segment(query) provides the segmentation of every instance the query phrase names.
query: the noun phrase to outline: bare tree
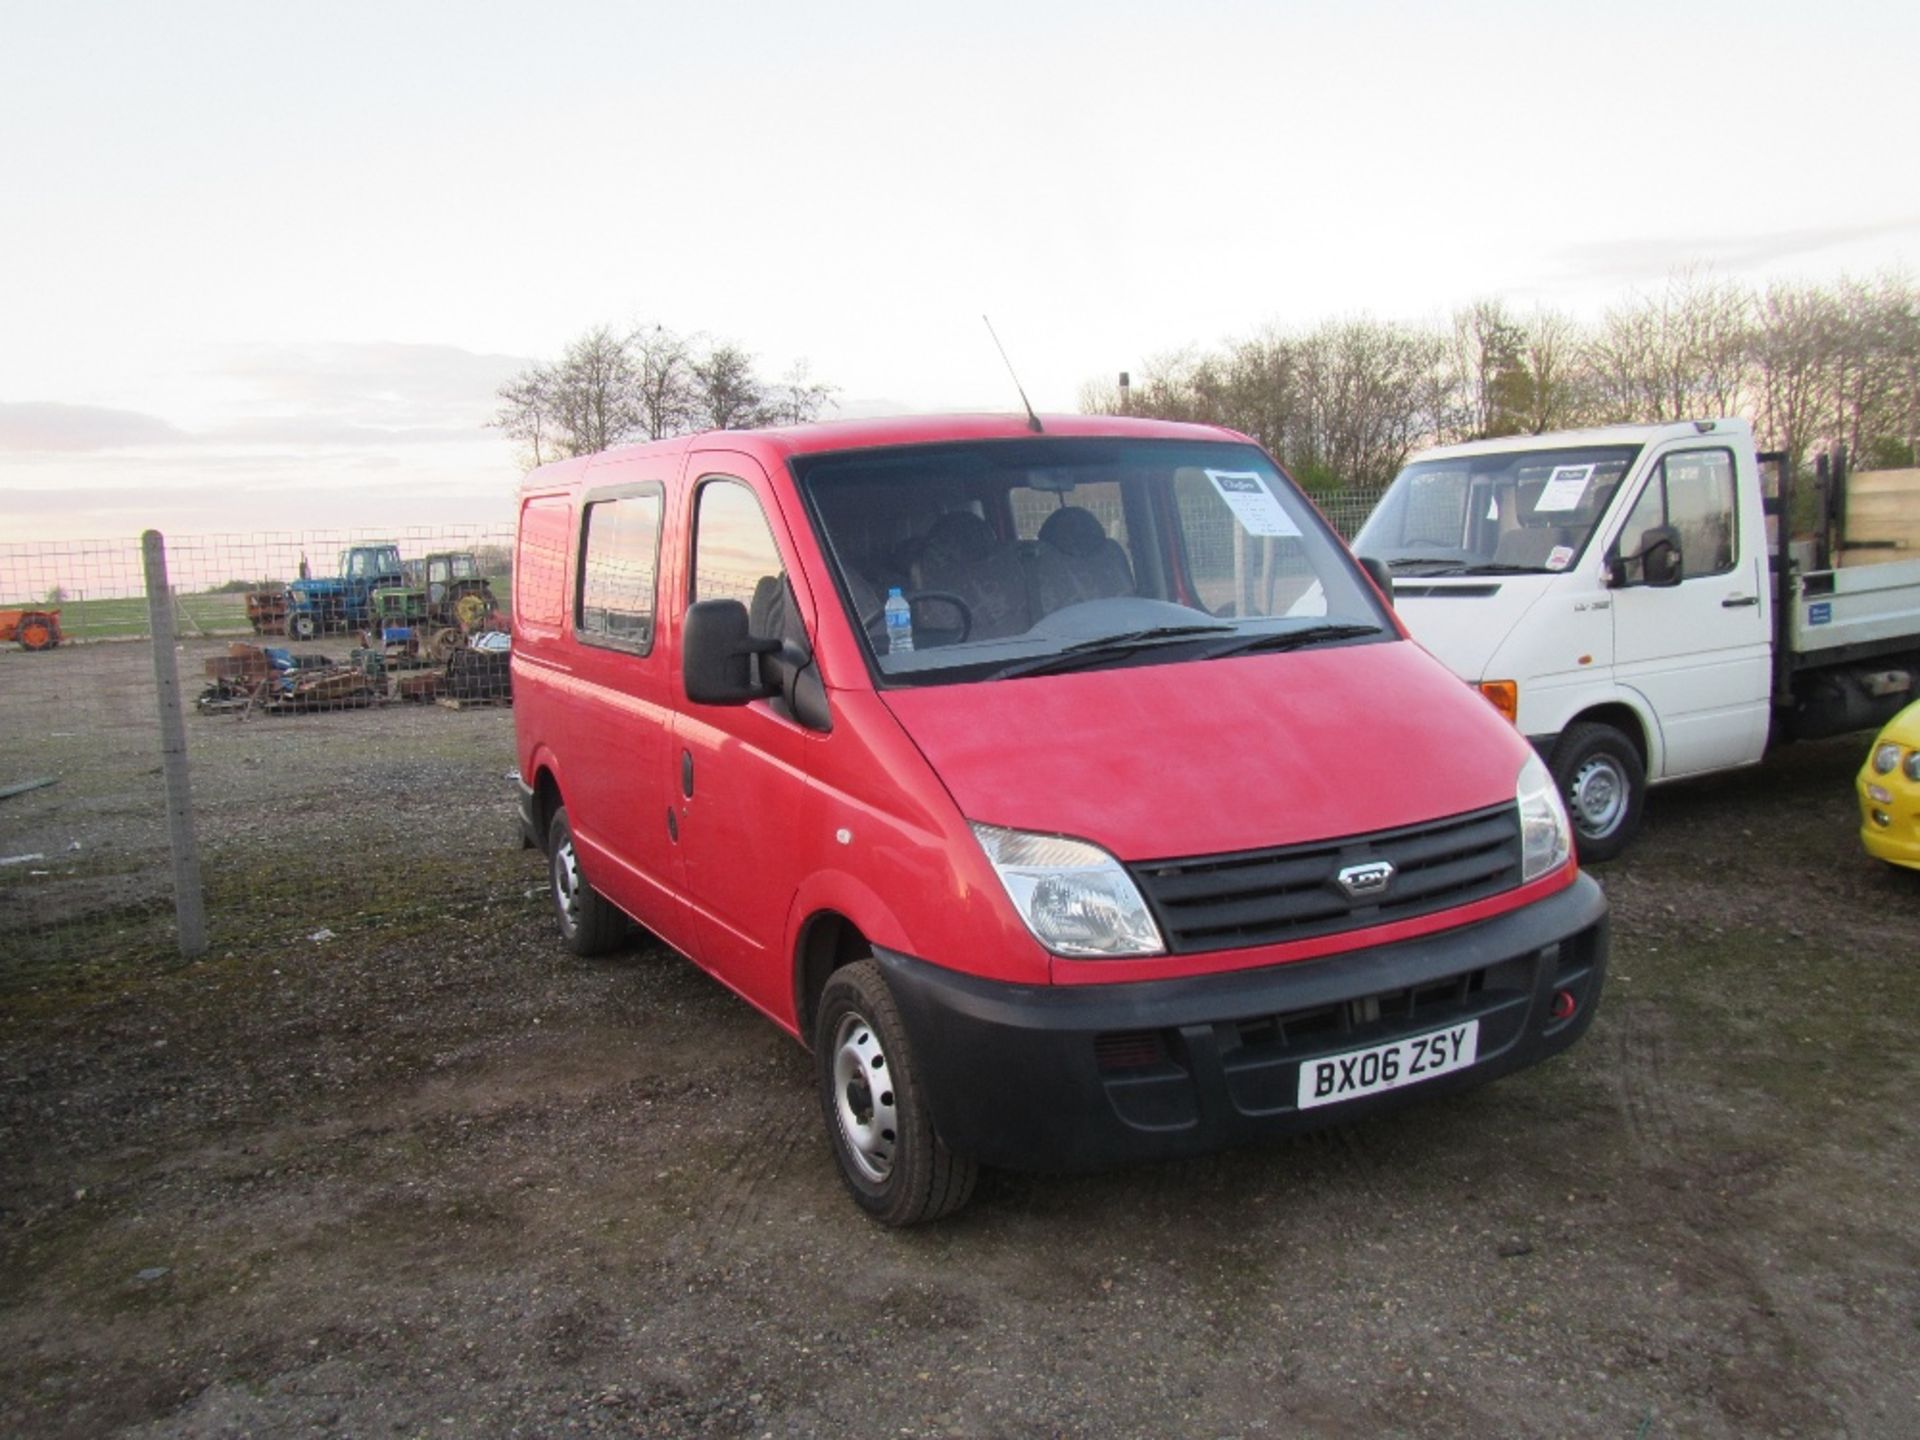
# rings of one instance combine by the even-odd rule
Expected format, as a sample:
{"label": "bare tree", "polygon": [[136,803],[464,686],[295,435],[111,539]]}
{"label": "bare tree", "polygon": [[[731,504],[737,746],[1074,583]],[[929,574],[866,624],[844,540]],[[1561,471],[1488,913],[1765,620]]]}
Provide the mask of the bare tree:
{"label": "bare tree", "polygon": [[694,368],[695,356],[688,340],[658,324],[637,327],[626,341],[638,373],[638,401],[643,432],[652,440],[684,432],[696,425],[698,406]]}
{"label": "bare tree", "polygon": [[697,413],[704,427],[718,430],[748,428],[764,423],[767,415],[767,402],[763,386],[754,373],[751,355],[732,343],[723,342],[714,346],[692,364]]}
{"label": "bare tree", "polygon": [[815,421],[837,393],[837,386],[811,380],[810,364],[804,358],[796,361],[771,391],[767,407],[768,422],[783,425],[798,425]]}
{"label": "bare tree", "polygon": [[553,372],[548,366],[536,364],[499,388],[498,396],[502,404],[491,424],[527,447],[526,458],[531,469],[558,457],[550,434],[553,428],[552,403]]}

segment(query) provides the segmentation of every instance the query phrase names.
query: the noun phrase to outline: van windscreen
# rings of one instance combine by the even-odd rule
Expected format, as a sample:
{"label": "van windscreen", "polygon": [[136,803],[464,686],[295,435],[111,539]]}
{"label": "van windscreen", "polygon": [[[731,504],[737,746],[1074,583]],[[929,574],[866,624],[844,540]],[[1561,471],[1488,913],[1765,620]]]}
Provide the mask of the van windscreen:
{"label": "van windscreen", "polygon": [[[1113,438],[1037,437],[818,454],[794,460],[796,476],[848,611],[883,681],[935,683],[1106,665],[1137,665],[1318,643],[1350,643],[1394,634],[1376,596],[1317,512],[1260,450],[1243,444]],[[889,626],[887,608],[895,590],[906,613]]]}

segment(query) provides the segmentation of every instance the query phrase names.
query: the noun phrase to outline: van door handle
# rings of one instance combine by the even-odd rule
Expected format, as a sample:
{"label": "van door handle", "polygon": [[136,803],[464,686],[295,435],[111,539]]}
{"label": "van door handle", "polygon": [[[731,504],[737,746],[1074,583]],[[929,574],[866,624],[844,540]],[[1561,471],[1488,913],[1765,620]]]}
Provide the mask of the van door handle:
{"label": "van door handle", "polygon": [[684,797],[689,799],[693,797],[694,791],[694,783],[693,760],[690,751],[683,750],[681,769],[681,782]]}
{"label": "van door handle", "polygon": [[1758,605],[1759,601],[1757,596],[1734,596],[1721,600],[1722,608],[1739,608]]}

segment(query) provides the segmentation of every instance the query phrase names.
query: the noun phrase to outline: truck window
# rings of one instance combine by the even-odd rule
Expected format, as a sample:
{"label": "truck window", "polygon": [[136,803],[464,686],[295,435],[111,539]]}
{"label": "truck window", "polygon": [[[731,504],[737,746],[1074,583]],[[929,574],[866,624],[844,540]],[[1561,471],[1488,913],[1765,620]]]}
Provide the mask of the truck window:
{"label": "truck window", "polygon": [[654,630],[662,493],[658,489],[589,503],[586,509],[577,628],[582,637],[605,639],[632,646],[645,654],[651,647]]}
{"label": "truck window", "polygon": [[1682,580],[1731,572],[1736,558],[1736,508],[1733,456],[1726,449],[1677,452],[1663,457],[1637,500],[1621,535],[1620,550],[1629,583],[1642,579],[1642,565],[1638,557],[1644,549],[1647,531],[1670,524],[1680,535]]}

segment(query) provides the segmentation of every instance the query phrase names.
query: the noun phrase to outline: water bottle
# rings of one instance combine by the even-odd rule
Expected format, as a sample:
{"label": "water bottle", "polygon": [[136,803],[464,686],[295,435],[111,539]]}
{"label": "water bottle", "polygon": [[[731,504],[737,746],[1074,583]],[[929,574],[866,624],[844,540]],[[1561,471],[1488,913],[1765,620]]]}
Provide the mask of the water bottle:
{"label": "water bottle", "polygon": [[914,648],[910,607],[899,586],[890,587],[884,610],[885,622],[890,654],[897,655],[911,652]]}

